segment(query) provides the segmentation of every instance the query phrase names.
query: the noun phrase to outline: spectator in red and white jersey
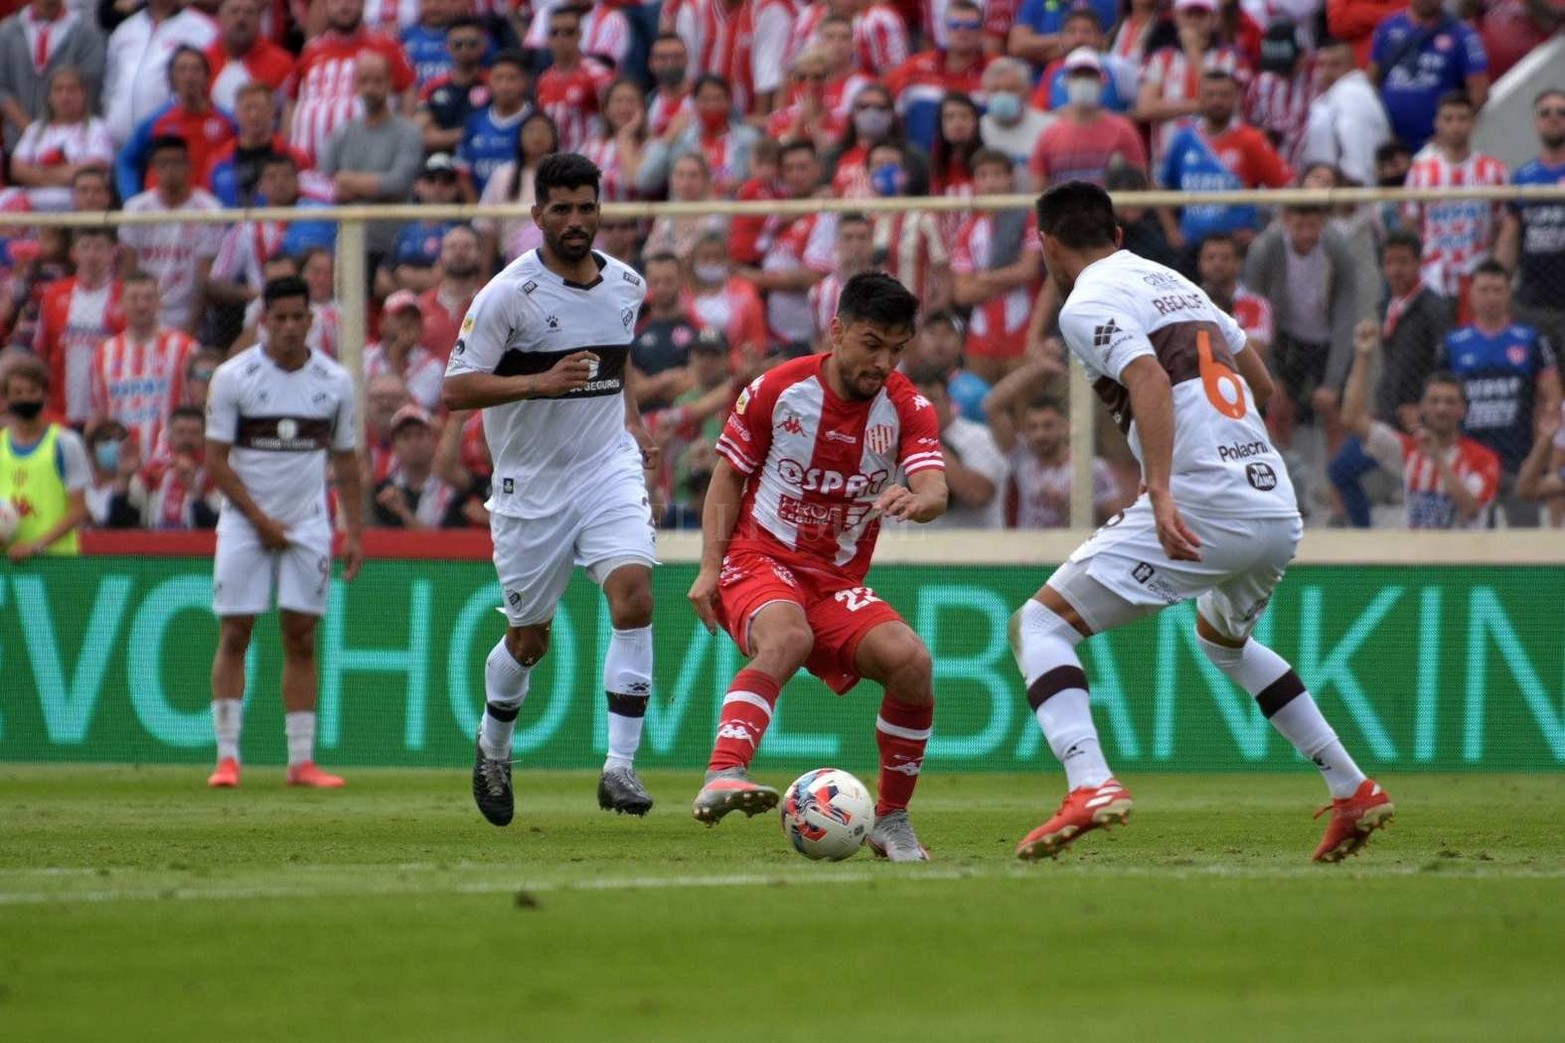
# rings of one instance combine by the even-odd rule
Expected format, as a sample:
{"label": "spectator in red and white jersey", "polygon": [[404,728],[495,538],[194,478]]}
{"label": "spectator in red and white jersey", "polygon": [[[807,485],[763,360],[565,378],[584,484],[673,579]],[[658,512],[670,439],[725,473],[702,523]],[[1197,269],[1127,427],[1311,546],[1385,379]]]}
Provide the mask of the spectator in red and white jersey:
{"label": "spectator in red and white jersey", "polygon": [[50,373],[50,409],[69,423],[78,425],[86,422],[92,414],[90,373],[95,349],[104,340],[125,328],[126,320],[121,304],[122,285],[113,275],[117,239],[111,227],[75,229],[70,250],[75,276],[53,282],[44,291],[33,344],[34,353],[48,365]]}
{"label": "spectator in red and white jersey", "polygon": [[910,195],[925,194],[928,184],[928,154],[921,148],[908,141],[890,93],[884,86],[872,82],[861,89],[852,104],[850,122],[837,146],[828,154],[826,164],[834,196],[842,198],[873,198],[878,194],[871,181],[868,159],[872,147],[883,143],[893,145],[903,157],[900,163],[908,181],[900,190]]}
{"label": "spectator in red and white jersey", "polygon": [[[965,94],[954,92],[942,99],[939,109],[939,125],[931,154],[931,182],[929,194],[934,197],[957,198],[970,198],[976,195],[972,165],[973,158],[984,145],[980,132],[981,112],[972,98]],[[941,211],[936,218],[944,239],[949,243],[969,217],[968,211]]]}
{"label": "spectator in red and white jersey", "polygon": [[189,361],[199,346],[190,335],[159,322],[159,290],[157,280],[149,273],[135,272],[125,278],[123,296],[125,330],[100,343],[94,352],[89,381],[91,414],[95,418],[109,417],[123,424],[132,434],[146,459],[156,459],[163,453],[162,432],[171,414],[184,399],[184,382]]}
{"label": "spectator in red and white jersey", "polygon": [[[724,215],[711,213],[677,216],[661,216],[654,219],[645,244],[645,254],[668,252],[688,262],[699,239],[707,233],[726,234],[729,222]],[[669,176],[669,201],[690,203],[714,200],[706,158],[699,153],[686,153],[673,162]]]}
{"label": "spectator in red and white jersey", "polygon": [[[207,284],[208,299],[220,307],[243,308],[259,297],[265,285],[265,263],[281,252],[297,255],[314,246],[332,246],[335,241],[335,226],[328,222],[310,221],[301,213],[299,222],[247,221],[235,224],[225,232]],[[261,175],[257,190],[257,201],[270,207],[307,210],[310,206],[300,199],[298,169],[292,157],[284,153],[270,155],[261,165]]]}
{"label": "spectator in red and white jersey", "polygon": [[395,465],[392,432],[392,420],[403,408],[413,405],[406,384],[398,375],[388,372],[366,379],[365,456],[366,470],[376,483],[385,480]]}
{"label": "spectator in red and white jersey", "polygon": [[[950,252],[935,220],[928,212],[912,211],[876,212],[872,218],[876,267],[895,278],[919,298],[924,311],[935,311],[946,307],[951,299]],[[910,196],[905,152],[902,146],[882,142],[870,150],[868,164],[876,193],[882,196]]]}
{"label": "spectator in red and white jersey", "polygon": [[688,49],[682,37],[670,30],[659,33],[650,46],[648,60],[648,70],[655,85],[647,100],[649,131],[652,137],[666,139],[677,135],[694,116],[694,106]]}
{"label": "spectator in red and white jersey", "polygon": [[295,59],[291,54],[261,35],[261,6],[258,0],[223,0],[218,9],[219,38],[206,51],[211,67],[210,95],[214,104],[223,111],[232,112],[237,108],[239,88],[251,83],[261,83],[276,91],[282,88],[294,69]]}
{"label": "spectator in red and white jersey", "polygon": [[284,91],[288,97],[282,128],[292,145],[314,160],[333,131],[362,111],[358,93],[357,63],[362,55],[375,52],[385,60],[392,90],[400,97],[400,112],[413,113],[415,72],[397,40],[385,35],[368,31],[364,25],[364,0],[325,0],[328,29],[305,46]]}
{"label": "spectator in red and white jersey", "polygon": [[830,350],[826,340],[832,318],[836,315],[838,303],[843,287],[849,278],[862,271],[870,270],[873,262],[873,230],[869,218],[859,212],[847,212],[838,215],[835,222],[836,238],[832,270],[810,288],[807,299],[811,319],[812,345],[816,352]]}
{"label": "spectator in red and white jersey", "polygon": [[1027,184],[1027,164],[1041,134],[1054,120],[1053,116],[1040,110],[1028,102],[1031,87],[1029,67],[1019,59],[1001,56],[990,63],[983,76],[982,84],[988,105],[980,123],[979,131],[985,146],[1003,152],[1011,158],[1020,183]]}
{"label": "spectator in red and white jersey", "polygon": [[839,134],[849,121],[852,104],[859,90],[873,81],[873,77],[859,69],[856,61],[852,22],[848,17],[832,14],[821,19],[814,35],[814,42],[809,46],[818,46],[825,56],[827,77],[824,88],[824,102],[838,120]]}
{"label": "spectator in red and white jersey", "polygon": [[636,182],[648,136],[645,99],[639,84],[629,78],[619,78],[603,92],[603,112],[598,127],[578,150],[593,161],[601,173],[599,197],[602,202],[615,202],[635,198]]}
{"label": "spectator in red and white jersey", "polygon": [[792,61],[787,103],[771,112],[765,122],[765,137],[774,141],[806,140],[820,149],[829,148],[842,134],[846,128],[847,110],[838,111],[832,107],[827,97],[828,66],[824,48],[818,46],[802,50]]}
{"label": "spectator in red and white jersey", "polygon": [[1160,48],[1146,61],[1134,115],[1135,120],[1152,123],[1151,159],[1154,166],[1160,165],[1168,142],[1185,118],[1200,113],[1199,91],[1202,76],[1207,69],[1216,68],[1229,72],[1245,87],[1249,78],[1249,71],[1238,50],[1223,40],[1219,33],[1218,0],[1174,0],[1178,45]]}
{"label": "spectator in red and white jersey", "polygon": [[60,67],[50,77],[44,118],[28,125],[11,155],[11,180],[25,188],[28,201],[34,211],[62,211],[71,209],[71,182],[77,171],[88,168],[109,168],[114,160],[114,145],[103,122],[88,112],[86,80],[74,67]]}
{"label": "spectator in red and white jersey", "polygon": [[211,529],[216,527],[222,499],[221,492],[205,468],[205,417],[203,409],[182,405],[171,412],[165,430],[166,445],[163,452],[143,469],[130,497],[131,505],[137,509],[142,527],[155,530]]}
{"label": "spectator in red and white jersey", "polygon": [[[759,268],[742,268],[736,273],[764,294],[769,342],[790,355],[809,353],[813,333],[807,294],[833,268],[835,214],[812,213],[782,217],[763,232],[761,244],[763,254]],[[806,200],[822,193],[821,170],[815,146],[807,140],[791,140],[782,146],[780,160],[782,185],[787,199]]]}
{"label": "spectator in red and white jersey", "polygon": [[[768,214],[736,214],[730,219],[729,228],[730,257],[736,265],[746,268],[758,268],[767,248],[779,231],[793,219],[793,215]],[[781,177],[782,144],[779,139],[769,136],[757,141],[751,153],[750,177],[740,185],[735,194],[735,200],[746,202],[761,202],[784,199],[789,195]]]}
{"label": "spectator in red and white jersey", "polygon": [[419,91],[419,107],[414,118],[422,133],[425,153],[452,153],[461,142],[468,117],[491,101],[487,85],[488,74],[484,64],[490,40],[481,23],[470,15],[454,19],[446,32],[446,47],[451,59],[449,70],[427,82]]}
{"label": "spectator in red and white jersey", "polygon": [[553,13],[570,7],[581,14],[581,50],[584,55],[599,59],[613,70],[623,70],[632,39],[630,22],[617,4],[600,0],[533,0],[531,20],[522,45],[530,51],[551,50],[550,37]]}
{"label": "spectator in red and white jersey", "polygon": [[[992,384],[1019,365],[1025,351],[1027,329],[1043,268],[1034,215],[1030,210],[973,213],[961,226],[952,240],[953,303],[971,310],[966,348],[967,368]],[[979,195],[1010,195],[1015,189],[1012,166],[1006,154],[983,148],[972,159],[976,188]]]}
{"label": "spectator in red and white jersey", "polygon": [[[1070,524],[1070,496],[1073,470],[1068,417],[1062,402],[1037,391],[1039,373],[1049,372],[1048,362],[1036,362],[1014,371],[985,398],[984,409],[998,448],[1007,454],[1011,476],[1005,498],[1006,526],[1019,529],[1064,528]],[[1119,485],[1107,460],[1095,455],[1091,466],[1095,522],[1100,525],[1125,504]],[[1054,363],[1052,373],[1060,372],[1059,363]]]}
{"label": "spectator in red and white jersey", "polygon": [[128,198],[145,189],[156,186],[156,172],[146,166],[150,144],[157,138],[171,136],[183,139],[187,146],[193,182],[198,185],[207,183],[209,170],[216,155],[236,138],[237,129],[232,118],[212,105],[208,92],[210,81],[210,61],[202,51],[181,46],[169,61],[167,76],[172,89],[172,98],[140,124],[120,149],[116,161],[116,181],[121,198]]}
{"label": "spectator in red and white jersey", "polygon": [[1130,0],[1128,7],[1113,32],[1107,52],[1139,69],[1159,46],[1158,37],[1167,33],[1169,24],[1162,0]]}
{"label": "spectator in red and white jersey", "polygon": [[[530,207],[535,200],[535,175],[537,166],[543,157],[559,151],[559,134],[554,122],[547,114],[538,110],[525,118],[519,129],[516,158],[493,171],[479,201],[484,204],[513,203]],[[472,225],[480,236],[482,262],[486,269],[504,265],[541,244],[543,236],[536,223],[528,216],[513,218],[477,217]]]}
{"label": "spectator in red and white jersey", "polygon": [[894,99],[910,139],[931,148],[939,131],[941,101],[949,93],[964,93],[982,101],[982,74],[993,57],[984,50],[982,11],[972,0],[953,0],[947,10],[946,22],[949,32],[948,47],[919,52],[885,75],[885,84]]}
{"label": "spectator in red and white jersey", "polygon": [[711,191],[718,197],[730,196],[749,175],[750,153],[760,135],[755,128],[745,123],[734,108],[733,94],[728,83],[719,76],[708,74],[699,77],[694,91],[696,119],[668,143],[654,139],[648,143],[638,175],[637,188],[644,195],[655,196],[670,176],[672,162],[687,154],[701,154],[711,180]]}
{"label": "spectator in red and white jersey", "polygon": [[903,64],[912,55],[908,31],[908,23],[895,7],[880,0],[839,0],[836,12],[851,18],[855,54],[859,71],[871,76],[880,75]]}
{"label": "spectator in red and white jersey", "polygon": [[1232,316],[1244,330],[1252,343],[1264,352],[1274,340],[1272,309],[1268,301],[1250,290],[1240,281],[1241,253],[1238,244],[1232,235],[1224,232],[1212,232],[1201,240],[1197,254],[1199,284],[1217,306]]}
{"label": "spectator in red and white jersey", "polygon": [[136,127],[166,103],[172,94],[166,68],[174,52],[183,45],[203,51],[220,35],[217,24],[211,17],[182,0],[149,0],[144,8],[120,23],[108,40],[103,85],[104,117],[111,136],[118,145],[129,140]]}
{"label": "spectator in red and white jersey", "polygon": [[764,310],[760,297],[750,283],[732,272],[726,239],[721,233],[708,233],[698,241],[691,257],[691,309],[700,324],[724,331],[730,346],[731,369],[743,381],[749,381],[764,368],[769,347]]}
{"label": "spectator in red and white jersey", "polygon": [[[1490,257],[1502,226],[1503,206],[1502,202],[1454,198],[1426,203],[1410,202],[1404,205],[1404,216],[1424,244],[1423,280],[1436,291],[1457,301],[1458,325],[1466,324],[1472,318],[1467,295],[1474,270]],[[1505,185],[1510,179],[1503,162],[1473,150],[1474,108],[1465,92],[1453,91],[1441,98],[1437,111],[1434,139],[1416,155],[1405,183],[1407,189],[1452,189]]]}
{"label": "spectator in red and white jersey", "polygon": [[794,29],[795,9],[791,0],[672,0],[664,6],[660,16],[661,29],[675,31],[685,40],[695,74],[721,76],[731,87],[735,106],[740,113],[766,116],[780,101],[778,93],[783,86]]}
{"label": "spectator in red and white jersey", "polygon": [[599,119],[601,93],[613,79],[613,72],[598,60],[584,55],[580,46],[582,17],[577,7],[558,7],[550,12],[548,46],[553,59],[552,64],[537,80],[535,91],[538,106],[553,119],[559,131],[561,152],[575,152],[592,135]]}
{"label": "spectator in red and white jersey", "polygon": [[104,69],[105,41],[95,19],[57,0],[33,0],[25,6],[14,4],[3,6],[7,16],[0,23],[0,133],[0,139],[7,148],[14,145],[23,128],[46,117],[49,85],[55,73],[66,67],[78,69],[87,90],[87,111],[97,112]]}
{"label": "spectator in red and white jersey", "polygon": [[419,297],[424,330],[421,343],[444,364],[457,340],[459,327],[483,281],[479,236],[469,225],[455,225],[442,238],[439,262],[440,276],[436,284]]}
{"label": "spectator in red and white jersey", "polygon": [[[120,238],[138,268],[158,278],[162,325],[194,334],[205,311],[205,292],[211,265],[221,243],[222,225],[211,223],[168,222],[153,224],[124,225]],[[149,150],[150,169],[157,176],[157,186],[126,200],[124,211],[144,213],[209,212],[221,210],[220,201],[204,190],[193,186],[189,151],[184,141],[176,137],[155,138]]]}
{"label": "spectator in red and white jersey", "polygon": [[1323,88],[1318,84],[1317,57],[1306,48],[1302,33],[1290,20],[1280,20],[1268,27],[1261,41],[1261,52],[1255,75],[1246,89],[1243,109],[1244,117],[1249,123],[1264,132],[1280,155],[1291,164],[1297,164],[1303,145],[1310,106]]}
{"label": "spectator in red and white jersey", "polygon": [[1141,134],[1128,118],[1105,110],[1101,104],[1104,79],[1099,55],[1085,47],[1068,54],[1064,64],[1067,104],[1058,110],[1058,117],[1039,137],[1029,161],[1033,192],[1073,179],[1101,183],[1112,170],[1124,168],[1147,172],[1147,157]]}
{"label": "spectator in red and white jersey", "polygon": [[334,252],[329,248],[317,247],[304,252],[298,264],[300,277],[304,280],[309,290],[309,306],[312,317],[312,323],[306,338],[306,346],[334,358],[338,357],[341,338],[341,307],[335,297]]}
{"label": "spectator in red and white jersey", "polygon": [[445,366],[441,359],[421,345],[424,334],[423,303],[418,294],[401,289],[387,297],[381,316],[381,341],[365,348],[363,362],[365,379],[370,380],[384,373],[391,373],[402,379],[412,400],[425,409],[434,410],[439,408]]}

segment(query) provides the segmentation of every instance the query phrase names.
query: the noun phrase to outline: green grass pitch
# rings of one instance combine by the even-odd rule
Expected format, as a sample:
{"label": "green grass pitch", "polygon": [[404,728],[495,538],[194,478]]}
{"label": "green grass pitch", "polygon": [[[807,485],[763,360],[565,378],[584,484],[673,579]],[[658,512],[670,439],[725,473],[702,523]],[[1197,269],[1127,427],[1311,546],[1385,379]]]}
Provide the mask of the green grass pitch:
{"label": "green grass pitch", "polygon": [[657,809],[643,821],[598,812],[592,774],[518,772],[518,820],[505,831],[487,826],[472,809],[463,772],[357,771],[340,793],[285,791],[278,768],[250,768],[240,791],[207,792],[199,769],[0,766],[0,1038],[9,1041],[612,1041],[1050,1040],[1093,1041],[1543,1041],[1565,1039],[1565,776],[1384,776],[1400,816],[1359,858],[1337,868],[1308,862],[1323,823],[1309,819],[1324,791],[1310,774],[1122,776],[1138,800],[1129,828],[1087,837],[1056,863],[1015,864],[1011,848],[1058,801],[1058,777],[928,774],[914,816],[937,861],[927,866],[886,866],[864,856],[836,865],[806,863],[786,848],[772,816],[701,828],[687,814],[695,773],[650,773]]}

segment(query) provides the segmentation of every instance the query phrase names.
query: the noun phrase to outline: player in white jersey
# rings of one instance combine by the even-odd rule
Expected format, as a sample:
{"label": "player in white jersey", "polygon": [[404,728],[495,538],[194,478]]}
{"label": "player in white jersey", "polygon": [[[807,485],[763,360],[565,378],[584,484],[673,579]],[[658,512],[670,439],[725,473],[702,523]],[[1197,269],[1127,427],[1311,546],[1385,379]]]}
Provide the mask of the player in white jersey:
{"label": "player in white jersey", "polygon": [[531,671],[548,649],[551,620],[575,566],[583,567],[606,594],[613,628],[602,674],[608,705],[608,755],[599,784],[599,804],[605,810],[644,816],[653,803],[632,768],[653,681],[651,568],[655,563],[655,532],[643,469],[655,466],[655,445],[646,432],[626,378],[629,349],[645,291],[644,280],[629,267],[590,248],[599,229],[600,170],[582,155],[569,153],[549,155],[538,165],[532,218],[542,232],[543,245],[518,257],[478,293],[462,323],[447,366],[442,398],[450,410],[480,409],[494,467],[488,511],[508,631],[488,656],[485,673],[486,707],[478,736],[472,783],[475,802],[487,820],[502,827],[512,820],[511,743],[515,720],[529,689]]}
{"label": "player in white jersey", "polygon": [[1025,860],[1054,855],[1086,831],[1128,818],[1132,798],[1108,768],[1092,721],[1085,675],[1074,647],[1087,636],[1119,627],[1189,598],[1197,598],[1199,647],[1222,672],[1252,696],[1274,727],[1321,770],[1332,796],[1332,817],[1314,859],[1334,863],[1358,851],[1373,830],[1389,822],[1394,810],[1389,797],[1357,768],[1290,664],[1249,635],[1295,552],[1302,530],[1294,493],[1258,410],[1273,391],[1266,369],[1240,327],[1189,280],[1164,266],[1119,249],[1121,234],[1108,193],[1085,182],[1067,182],[1044,193],[1037,202],[1038,230],[1048,271],[1064,302],[1060,316],[1061,333],[1113,413],[1142,466],[1144,493],[1077,550],[1011,620],[1012,645],[1035,717],[1067,775],[1069,791],[1057,814],[1023,838],[1016,853]]}
{"label": "player in white jersey", "polygon": [[307,285],[295,276],[268,281],[263,290],[265,341],[232,357],[213,373],[207,400],[207,470],[224,497],[218,524],[214,574],[214,612],[221,621],[212,674],[214,726],[218,745],[218,765],[208,784],[228,788],[239,784],[239,743],[245,686],[245,659],[256,616],[277,605],[284,652],[282,683],[290,784],[335,789],[344,781],[317,768],[313,755],[316,698],[315,631],[328,599],[333,531],[327,491],[327,462],[334,471],[346,526],[343,579],[353,580],[361,561],[362,502],[352,379],[339,364],[308,347],[306,340],[311,321]]}

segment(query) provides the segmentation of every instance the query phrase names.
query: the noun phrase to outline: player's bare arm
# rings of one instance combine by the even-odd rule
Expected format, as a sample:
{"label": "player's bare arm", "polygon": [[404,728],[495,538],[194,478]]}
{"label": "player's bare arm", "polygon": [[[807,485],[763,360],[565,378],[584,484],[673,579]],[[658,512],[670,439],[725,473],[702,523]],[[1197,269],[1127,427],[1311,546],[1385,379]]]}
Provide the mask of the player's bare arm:
{"label": "player's bare arm", "polygon": [[356,450],[333,453],[332,459],[346,530],[342,547],[343,578],[351,582],[358,573],[363,561],[362,535],[363,527],[363,490],[360,463]]}
{"label": "player's bare arm", "polygon": [[1345,427],[1360,438],[1367,438],[1371,427],[1371,419],[1367,407],[1369,371],[1373,357],[1379,346],[1379,331],[1373,320],[1363,320],[1354,330],[1354,358],[1345,388],[1343,405],[1342,422]]}
{"label": "player's bare arm", "polygon": [[1262,411],[1276,390],[1261,354],[1260,345],[1252,339],[1246,338],[1245,350],[1236,354],[1235,361],[1239,373],[1249,386],[1257,409]]}
{"label": "player's bare arm", "polygon": [[720,571],[738,517],[746,478],[724,458],[719,456],[711,477],[705,501],[702,525],[702,557],[699,570],[688,596],[698,617],[710,633],[716,633],[717,623],[715,608]]}
{"label": "player's bare arm", "polygon": [[644,470],[654,474],[659,468],[661,447],[647,430],[640,408],[638,394],[639,374],[635,373],[632,366],[627,362],[623,395],[625,406],[625,427],[635,438],[641,450]]}
{"label": "player's bare arm", "polygon": [[1143,450],[1144,480],[1156,520],[1159,541],[1173,560],[1200,561],[1200,540],[1186,525],[1173,499],[1170,489],[1174,428],[1172,390],[1168,375],[1153,356],[1142,356],[1129,363],[1121,373],[1120,379],[1127,389],[1139,439]]}
{"label": "player's bare arm", "polygon": [[585,387],[589,383],[599,357],[585,349],[563,357],[549,370],[542,374],[501,376],[497,374],[471,372],[445,376],[441,400],[448,410],[468,410],[539,398],[554,398]]}
{"label": "player's bare arm", "polygon": [[943,470],[923,470],[909,476],[907,487],[892,485],[885,490],[876,501],[874,508],[882,517],[924,523],[934,520],[946,512],[949,494]]}
{"label": "player's bare arm", "polygon": [[289,540],[286,528],[259,508],[233,469],[229,459],[231,445],[209,439],[206,444],[206,468],[214,483],[222,493],[228,504],[241,513],[253,526],[263,546],[270,550],[281,550],[287,548]]}
{"label": "player's bare arm", "polygon": [[1519,471],[1515,488],[1518,496],[1538,500],[1565,498],[1565,480],[1550,465],[1557,454],[1554,444],[1555,438],[1562,425],[1559,410],[1541,415],[1534,445]]}

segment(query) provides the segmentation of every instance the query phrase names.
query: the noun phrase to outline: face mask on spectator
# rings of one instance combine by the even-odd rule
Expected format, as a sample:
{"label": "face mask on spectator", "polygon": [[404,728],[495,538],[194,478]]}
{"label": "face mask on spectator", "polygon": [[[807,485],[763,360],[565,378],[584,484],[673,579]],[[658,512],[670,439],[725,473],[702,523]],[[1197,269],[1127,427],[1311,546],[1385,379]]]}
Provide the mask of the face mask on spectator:
{"label": "face mask on spectator", "polygon": [[906,181],[902,168],[895,164],[883,164],[873,169],[870,175],[871,184],[877,194],[881,196],[895,196],[901,194],[905,187]]}
{"label": "face mask on spectator", "polygon": [[659,85],[666,89],[674,89],[683,84],[688,70],[683,65],[675,67],[668,67],[658,70],[655,75]]}
{"label": "face mask on spectator", "polygon": [[890,130],[892,123],[892,114],[888,109],[878,108],[864,108],[856,111],[853,117],[855,130],[859,136],[877,140],[883,138]]}
{"label": "face mask on spectator", "polygon": [[725,112],[701,112],[700,121],[703,130],[710,134],[718,134],[726,130],[729,124],[729,115]]}
{"label": "face mask on spectator", "polygon": [[93,452],[99,469],[105,472],[116,472],[119,463],[121,446],[119,440],[109,439],[97,444]]}
{"label": "face mask on spectator", "polygon": [[1001,123],[1008,124],[1017,122],[1021,117],[1023,112],[1022,99],[1018,94],[1011,92],[991,92],[988,98],[988,113]]}
{"label": "face mask on spectator", "polygon": [[1095,108],[1100,104],[1102,93],[1102,85],[1100,81],[1086,77],[1072,77],[1067,79],[1066,86],[1066,91],[1068,103],[1084,107]]}
{"label": "face mask on spectator", "polygon": [[713,285],[726,283],[728,276],[728,265],[721,263],[713,263],[709,264],[694,264],[693,273],[697,281],[705,285]]}

